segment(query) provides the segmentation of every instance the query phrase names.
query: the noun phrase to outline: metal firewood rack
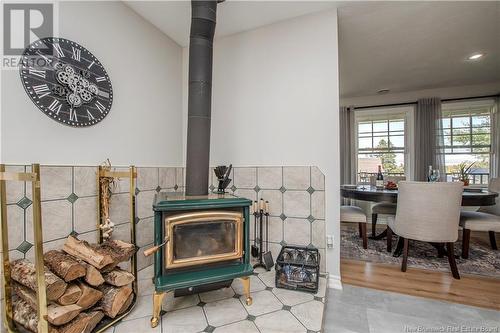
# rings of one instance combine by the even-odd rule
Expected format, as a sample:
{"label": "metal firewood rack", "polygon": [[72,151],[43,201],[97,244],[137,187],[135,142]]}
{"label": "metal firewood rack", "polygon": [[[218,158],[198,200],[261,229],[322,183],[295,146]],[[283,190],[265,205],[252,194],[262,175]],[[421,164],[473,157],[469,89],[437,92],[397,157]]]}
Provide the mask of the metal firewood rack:
{"label": "metal firewood rack", "polygon": [[[32,164],[30,172],[5,172],[5,164],[0,164],[0,237],[2,241],[2,261],[3,273],[1,286],[3,293],[3,310],[2,321],[8,333],[18,333],[13,317],[11,275],[8,238],[9,239],[7,215],[6,181],[14,181],[31,182],[32,186],[33,223],[35,262],[37,285],[37,301],[38,333],[49,333],[49,324],[47,320],[47,306],[44,271],[43,248],[43,242],[41,206],[40,164]],[[126,178],[130,179],[130,228],[131,242],[136,245],[136,230],[135,226],[136,214],[136,203],[135,184],[137,177],[136,167],[131,166],[128,171],[110,171],[99,167],[97,174],[97,183],[100,184],[100,177]],[[136,304],[138,291],[137,276],[137,256],[135,252],[131,259],[130,269],[135,278],[133,283],[134,299],[129,308],[119,316],[113,319],[105,319],[94,329],[94,333],[100,333],[125,318],[132,310]],[[99,189],[97,198],[98,202],[97,217],[98,243],[103,241],[102,233],[99,227],[102,219],[101,214],[101,195]]]}

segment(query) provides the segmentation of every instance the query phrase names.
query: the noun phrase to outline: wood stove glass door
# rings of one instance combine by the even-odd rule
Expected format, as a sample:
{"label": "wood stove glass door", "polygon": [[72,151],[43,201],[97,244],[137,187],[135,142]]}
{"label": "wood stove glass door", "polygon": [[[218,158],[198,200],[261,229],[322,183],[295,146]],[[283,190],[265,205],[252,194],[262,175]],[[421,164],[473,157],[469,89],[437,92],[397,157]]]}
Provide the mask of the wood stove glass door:
{"label": "wood stove glass door", "polygon": [[166,247],[166,260],[165,264],[167,269],[210,263],[241,258],[243,244],[242,234],[243,218],[242,214],[237,212],[209,211],[196,212],[172,216],[165,218],[165,231],[168,235],[169,241]]}

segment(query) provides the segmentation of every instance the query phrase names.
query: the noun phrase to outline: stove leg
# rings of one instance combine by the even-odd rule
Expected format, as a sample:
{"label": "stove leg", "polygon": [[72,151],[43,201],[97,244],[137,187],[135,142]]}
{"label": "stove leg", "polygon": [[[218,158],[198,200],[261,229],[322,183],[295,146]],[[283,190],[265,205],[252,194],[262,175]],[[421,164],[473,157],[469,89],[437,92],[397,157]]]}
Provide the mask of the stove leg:
{"label": "stove leg", "polygon": [[246,298],[246,303],[248,306],[252,305],[252,301],[253,302],[251,295],[250,297],[250,277],[248,276],[244,277],[242,277],[240,278],[242,282],[243,286],[243,291]]}
{"label": "stove leg", "polygon": [[167,293],[163,291],[161,292],[155,291],[154,295],[153,296],[153,316],[150,321],[151,321],[151,327],[154,328],[158,326],[160,318],[160,314],[162,306],[162,302],[164,297]]}

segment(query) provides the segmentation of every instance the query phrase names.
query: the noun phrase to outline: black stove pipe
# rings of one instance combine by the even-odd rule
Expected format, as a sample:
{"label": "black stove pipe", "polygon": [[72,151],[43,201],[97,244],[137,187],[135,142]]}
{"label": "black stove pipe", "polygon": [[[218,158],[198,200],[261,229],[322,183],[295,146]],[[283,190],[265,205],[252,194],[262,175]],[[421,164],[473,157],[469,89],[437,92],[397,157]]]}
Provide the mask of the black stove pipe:
{"label": "black stove pipe", "polygon": [[208,180],[210,144],[211,110],[212,80],[213,41],[216,23],[216,17],[217,1],[203,1],[191,0],[192,14],[189,53],[189,77],[187,147],[186,166],[186,195],[192,196],[208,194]]}

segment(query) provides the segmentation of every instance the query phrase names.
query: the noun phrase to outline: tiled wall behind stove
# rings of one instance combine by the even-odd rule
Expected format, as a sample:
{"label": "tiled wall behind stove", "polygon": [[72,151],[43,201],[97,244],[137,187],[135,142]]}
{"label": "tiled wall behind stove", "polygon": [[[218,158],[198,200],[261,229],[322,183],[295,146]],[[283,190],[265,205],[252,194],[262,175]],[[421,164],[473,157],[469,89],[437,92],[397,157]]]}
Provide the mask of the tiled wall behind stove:
{"label": "tiled wall behind stove", "polygon": [[[325,229],[324,176],[317,167],[234,167],[231,177],[233,180],[229,186],[230,193],[253,200],[264,199],[269,201],[271,214],[270,219],[269,248],[276,259],[282,244],[313,245],[320,249],[322,260],[322,270],[324,270],[325,246]],[[97,200],[96,167],[64,166],[41,166],[42,211],[44,251],[61,248],[67,236],[73,232],[80,238],[92,242],[96,241]],[[136,231],[137,245],[145,249],[153,244],[153,218],[152,205],[154,194],[160,191],[184,191],[184,168],[174,167],[139,167],[136,190],[137,198],[137,210]],[[30,259],[34,257],[32,218],[31,183],[15,182],[7,182],[7,193],[10,258],[15,259],[25,257]],[[110,216],[115,225],[114,238],[129,240],[129,179],[120,179],[116,183],[111,199]],[[140,250],[138,254],[138,268],[144,268],[152,263],[152,257],[145,258]],[[30,166],[6,166],[7,171],[16,172],[30,171]],[[218,184],[211,168],[210,173],[210,188],[214,189]],[[253,217],[251,223],[251,238],[253,241]],[[125,170],[128,168],[117,168],[117,170]]]}
{"label": "tiled wall behind stove", "polygon": [[[269,249],[272,253],[275,260],[283,244],[304,245],[302,246],[313,245],[319,249],[321,256],[321,270],[325,272],[325,184],[324,174],[316,167],[303,166],[291,167],[286,167],[235,167],[231,173],[232,182],[228,187],[235,195],[254,200],[264,199],[269,201],[270,205],[269,236]],[[254,234],[254,222],[252,216],[250,236],[253,242]],[[214,174],[211,179],[214,187],[217,182]]]}

